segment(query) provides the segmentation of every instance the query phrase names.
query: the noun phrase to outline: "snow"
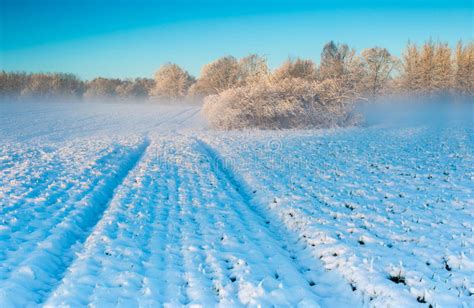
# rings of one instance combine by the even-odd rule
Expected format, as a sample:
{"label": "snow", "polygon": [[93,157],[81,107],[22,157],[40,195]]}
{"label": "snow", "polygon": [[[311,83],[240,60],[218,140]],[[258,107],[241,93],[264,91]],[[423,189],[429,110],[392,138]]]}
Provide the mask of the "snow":
{"label": "snow", "polygon": [[425,122],[330,130],[217,132],[207,128],[197,105],[107,104],[19,104],[1,103],[0,108],[0,307],[38,305],[49,306],[178,306],[182,305],[339,307],[386,306],[405,306],[474,307],[474,192],[474,125],[472,120],[431,125]]}

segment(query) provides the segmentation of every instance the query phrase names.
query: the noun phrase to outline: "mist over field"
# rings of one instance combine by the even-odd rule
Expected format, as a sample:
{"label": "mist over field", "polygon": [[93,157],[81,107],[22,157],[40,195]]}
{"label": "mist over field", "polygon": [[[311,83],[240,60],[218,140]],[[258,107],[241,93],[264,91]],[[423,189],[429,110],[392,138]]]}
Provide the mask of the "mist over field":
{"label": "mist over field", "polygon": [[50,306],[90,303],[117,305],[200,304],[246,305],[267,302],[289,305],[416,305],[424,302],[441,306],[472,302],[472,258],[474,155],[473,104],[394,102],[379,103],[376,108],[359,106],[358,113],[365,119],[362,125],[345,128],[306,130],[263,130],[217,131],[209,127],[202,115],[200,105],[160,103],[5,102],[0,105],[0,224],[0,301],[5,306],[20,306],[35,302]]}

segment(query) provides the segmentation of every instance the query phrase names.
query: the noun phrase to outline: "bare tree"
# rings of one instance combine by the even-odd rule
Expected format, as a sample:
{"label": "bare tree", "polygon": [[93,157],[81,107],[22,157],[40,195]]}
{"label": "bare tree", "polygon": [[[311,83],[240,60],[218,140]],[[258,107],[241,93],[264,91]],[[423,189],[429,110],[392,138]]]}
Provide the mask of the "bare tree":
{"label": "bare tree", "polygon": [[194,82],[194,78],[186,71],[177,65],[172,63],[167,63],[160,68],[155,75],[155,86],[152,91],[152,95],[160,99],[175,100],[183,99],[187,94],[190,87]]}
{"label": "bare tree", "polygon": [[377,96],[386,88],[388,83],[392,77],[392,73],[398,64],[398,59],[390,54],[387,49],[378,47],[366,49],[361,53],[362,62],[362,66],[364,73],[364,80],[363,84],[365,92],[369,92],[371,96]]}

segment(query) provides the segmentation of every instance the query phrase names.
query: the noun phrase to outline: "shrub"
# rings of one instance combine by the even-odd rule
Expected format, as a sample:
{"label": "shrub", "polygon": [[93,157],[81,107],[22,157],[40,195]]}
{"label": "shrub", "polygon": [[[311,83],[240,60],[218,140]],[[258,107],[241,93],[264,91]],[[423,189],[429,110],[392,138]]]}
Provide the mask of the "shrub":
{"label": "shrub", "polygon": [[227,90],[219,94],[206,97],[202,111],[212,127],[219,129],[236,129],[251,128],[274,129],[317,127],[329,127],[349,124],[350,118],[350,102],[353,94],[348,92],[337,82],[333,80],[328,80],[321,82],[309,81],[298,78],[278,79],[271,83],[260,83]]}

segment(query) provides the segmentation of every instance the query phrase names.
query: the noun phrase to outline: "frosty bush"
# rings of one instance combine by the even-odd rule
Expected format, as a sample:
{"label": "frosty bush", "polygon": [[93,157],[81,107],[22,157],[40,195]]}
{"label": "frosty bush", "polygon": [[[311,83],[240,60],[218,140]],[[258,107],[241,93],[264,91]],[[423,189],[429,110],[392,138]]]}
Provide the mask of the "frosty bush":
{"label": "frosty bush", "polygon": [[268,83],[263,82],[227,90],[217,95],[208,96],[204,103],[203,112],[212,126],[219,129],[235,129],[252,128],[273,129],[319,127],[329,127],[347,124],[350,119],[350,99],[354,96],[333,80],[328,80],[321,82],[310,81],[299,78],[287,78]]}

